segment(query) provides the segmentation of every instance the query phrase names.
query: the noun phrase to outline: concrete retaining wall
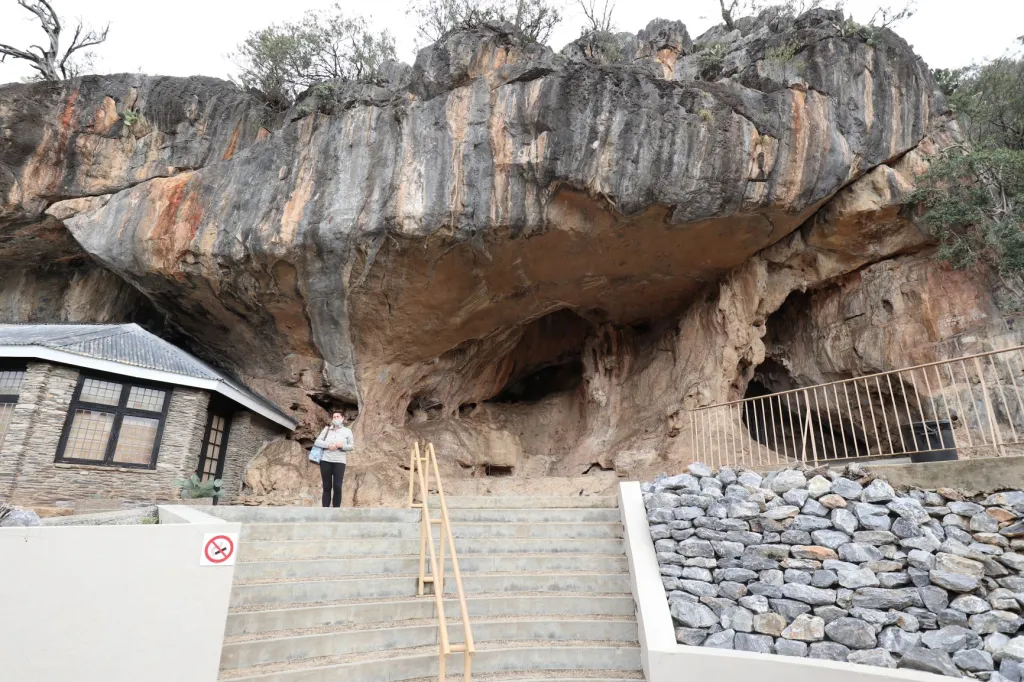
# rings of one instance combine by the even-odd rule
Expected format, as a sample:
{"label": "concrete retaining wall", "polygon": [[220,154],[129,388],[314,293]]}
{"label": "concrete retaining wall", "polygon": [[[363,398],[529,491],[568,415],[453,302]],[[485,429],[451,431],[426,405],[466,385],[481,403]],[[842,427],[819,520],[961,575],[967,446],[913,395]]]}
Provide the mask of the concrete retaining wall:
{"label": "concrete retaining wall", "polygon": [[819,682],[827,678],[831,682],[939,682],[946,678],[923,672],[877,668],[854,664],[736,651],[684,646],[676,643],[674,628],[661,578],[639,482],[620,483],[619,503],[630,570],[631,588],[636,605],[643,666],[647,682],[676,682],[683,673],[688,679],[733,680],[756,679],[760,682]]}
{"label": "concrete retaining wall", "polygon": [[974,493],[988,492],[1006,489],[1024,490],[1024,456],[1012,456],[977,459],[965,459],[915,464],[910,463],[865,465],[864,469],[884,475],[892,486],[914,486],[924,489],[934,489],[944,487],[952,487]]}
{"label": "concrete retaining wall", "polygon": [[22,682],[81,682],[88,679],[109,682],[177,682],[181,680],[213,682],[217,679],[234,566],[199,566],[206,533],[239,532],[239,525],[218,519],[186,506],[160,507],[160,525],[0,528],[0,555],[3,559],[3,578],[0,582],[0,657],[3,679]]}

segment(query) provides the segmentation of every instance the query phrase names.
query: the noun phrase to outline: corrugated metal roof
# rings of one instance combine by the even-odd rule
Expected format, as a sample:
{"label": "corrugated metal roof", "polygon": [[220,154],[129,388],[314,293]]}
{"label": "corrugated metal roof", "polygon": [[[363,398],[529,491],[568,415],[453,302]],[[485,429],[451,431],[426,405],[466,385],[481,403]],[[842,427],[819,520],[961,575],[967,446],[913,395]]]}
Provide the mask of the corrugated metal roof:
{"label": "corrugated metal roof", "polygon": [[134,324],[30,324],[24,325],[0,324],[0,346],[39,346],[84,357],[222,383],[246,394],[288,419],[293,420],[273,403],[233,380],[188,353]]}

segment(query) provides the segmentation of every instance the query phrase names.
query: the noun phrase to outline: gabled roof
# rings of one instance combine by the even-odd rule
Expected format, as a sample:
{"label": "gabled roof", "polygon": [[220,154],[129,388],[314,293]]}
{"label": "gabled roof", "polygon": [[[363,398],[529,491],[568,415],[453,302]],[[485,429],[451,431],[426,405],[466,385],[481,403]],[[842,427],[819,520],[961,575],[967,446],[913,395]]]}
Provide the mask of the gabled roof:
{"label": "gabled roof", "polygon": [[0,324],[0,357],[39,359],[142,379],[209,390],[220,394],[240,405],[290,430],[295,428],[296,422],[275,405],[191,355],[134,324],[25,324]]}

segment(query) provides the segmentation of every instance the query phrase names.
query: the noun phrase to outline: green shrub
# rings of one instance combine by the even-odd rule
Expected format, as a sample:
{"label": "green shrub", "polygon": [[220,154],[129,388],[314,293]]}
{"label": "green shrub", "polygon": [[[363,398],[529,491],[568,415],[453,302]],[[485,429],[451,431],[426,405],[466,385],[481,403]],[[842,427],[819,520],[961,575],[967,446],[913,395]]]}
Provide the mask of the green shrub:
{"label": "green shrub", "polygon": [[707,108],[703,108],[698,111],[698,115],[704,122],[711,123],[713,120],[713,115],[711,111]]}
{"label": "green shrub", "polygon": [[204,481],[196,474],[192,474],[191,478],[175,481],[175,486],[182,488],[182,499],[195,499],[216,497],[222,494],[221,488],[222,484],[222,479],[211,479]]}
{"label": "green shrub", "polygon": [[141,116],[138,112],[131,110],[125,110],[121,113],[121,117],[125,124],[130,128],[141,120]]}
{"label": "green shrub", "polygon": [[794,59],[798,53],[799,45],[795,40],[790,39],[765,51],[765,59],[771,61],[782,63],[787,63]]}
{"label": "green shrub", "polygon": [[715,81],[721,74],[724,58],[728,53],[728,47],[725,43],[715,43],[707,44],[698,54],[698,61],[701,79],[708,81]]}

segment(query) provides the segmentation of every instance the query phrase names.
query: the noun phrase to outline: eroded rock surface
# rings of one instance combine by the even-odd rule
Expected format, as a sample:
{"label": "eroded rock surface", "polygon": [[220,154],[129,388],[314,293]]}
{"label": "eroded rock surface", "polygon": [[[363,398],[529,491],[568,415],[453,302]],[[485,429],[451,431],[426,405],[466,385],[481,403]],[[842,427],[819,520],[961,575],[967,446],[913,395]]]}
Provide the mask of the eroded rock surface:
{"label": "eroded rock surface", "polygon": [[[693,41],[679,22],[656,21],[635,37],[623,36],[613,61],[576,44],[559,53],[520,41],[500,26],[455,33],[420,53],[414,66],[393,65],[388,78],[375,85],[338,84],[328,104],[308,96],[292,111],[276,114],[227,82],[123,75],[0,88],[0,257],[5,271],[0,298],[14,303],[7,320],[104,320],[149,315],[190,350],[234,373],[300,419],[299,439],[312,438],[330,407],[355,411],[366,504],[402,490],[405,448],[413,437],[432,438],[450,475],[524,474],[573,477],[606,469],[636,477],[690,459],[684,409],[742,395],[766,355],[811,356],[801,380],[836,371],[822,364],[871,334],[850,326],[847,347],[830,337],[803,350],[766,327],[794,291],[827,298],[825,283],[839,282],[853,298],[889,267],[893,281],[921,276],[940,288],[960,275],[927,273],[929,241],[905,205],[929,157],[958,136],[924,65],[900,37],[882,30],[872,45],[840,33],[837,13],[815,10],[795,20],[767,13],[729,33],[720,27]],[[982,279],[966,277],[978,295],[949,303],[956,324],[875,339],[879,364],[902,359],[891,347],[907,339],[933,344],[997,316]],[[817,343],[834,306],[822,301],[797,321]],[[287,492],[262,478],[251,485],[301,498],[309,478],[301,474]],[[299,453],[280,453],[282,472]]]}

